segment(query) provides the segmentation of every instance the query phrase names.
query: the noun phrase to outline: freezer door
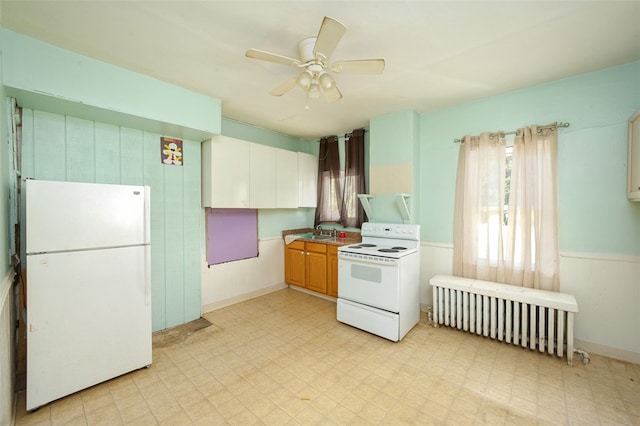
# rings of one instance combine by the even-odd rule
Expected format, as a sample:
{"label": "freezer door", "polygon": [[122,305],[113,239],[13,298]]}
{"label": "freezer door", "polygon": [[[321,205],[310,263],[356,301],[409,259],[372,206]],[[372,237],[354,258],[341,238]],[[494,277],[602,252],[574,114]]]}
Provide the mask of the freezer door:
{"label": "freezer door", "polygon": [[145,244],[149,244],[149,188],[144,186],[135,186],[35,180],[26,180],[26,253],[37,253],[101,248]]}
{"label": "freezer door", "polygon": [[31,410],[54,400],[150,364],[152,360],[151,305],[149,299],[149,245],[114,249],[33,255],[27,257],[27,409]]}

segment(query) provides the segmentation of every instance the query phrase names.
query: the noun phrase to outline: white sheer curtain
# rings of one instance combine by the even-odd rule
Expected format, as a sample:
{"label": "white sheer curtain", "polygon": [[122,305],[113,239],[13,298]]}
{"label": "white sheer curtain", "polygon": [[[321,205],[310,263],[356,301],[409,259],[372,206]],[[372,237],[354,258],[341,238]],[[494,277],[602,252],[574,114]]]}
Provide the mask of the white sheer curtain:
{"label": "white sheer curtain", "polygon": [[514,140],[509,188],[508,208],[505,208],[505,189],[507,185],[506,160],[506,145],[503,133],[490,134],[486,132],[478,137],[466,136],[460,148],[456,192],[456,203],[454,217],[454,275],[554,291],[559,289],[558,266],[557,137],[556,129],[554,125],[519,129]]}
{"label": "white sheer curtain", "polygon": [[559,290],[558,194],[557,189],[557,130],[555,126],[538,127],[534,125],[518,130],[513,145],[513,157],[507,233],[509,238],[506,248],[506,258],[507,262],[505,282],[522,286],[555,291]]}
{"label": "white sheer curtain", "polygon": [[506,161],[505,140],[501,134],[484,133],[478,137],[466,136],[460,147],[457,176],[456,197],[454,216],[454,248],[453,271],[454,275],[491,281],[498,281],[498,270],[502,265],[503,243],[505,230],[503,223],[504,213]]}

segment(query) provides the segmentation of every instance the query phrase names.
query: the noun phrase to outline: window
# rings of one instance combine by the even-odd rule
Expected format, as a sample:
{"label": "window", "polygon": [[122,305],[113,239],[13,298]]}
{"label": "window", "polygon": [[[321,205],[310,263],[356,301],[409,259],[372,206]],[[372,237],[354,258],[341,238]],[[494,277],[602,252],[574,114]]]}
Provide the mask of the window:
{"label": "window", "polygon": [[318,166],[318,174],[317,205],[314,226],[327,222],[339,222],[341,214],[342,190],[342,180],[343,173],[340,166],[338,138],[337,135],[320,139]]}
{"label": "window", "polygon": [[339,145],[337,136],[322,138],[320,142],[318,173],[318,204],[314,226],[327,222],[335,222],[347,227],[359,228],[364,221],[365,214],[356,194],[366,193],[364,170],[364,129],[356,129],[350,134],[345,135],[345,159],[343,169],[340,165]]}
{"label": "window", "polygon": [[511,188],[511,172],[513,161],[513,147],[512,143],[507,145],[505,149],[505,180],[504,209],[503,222],[506,227],[508,222],[509,200]]}
{"label": "window", "polygon": [[503,133],[485,133],[476,137],[467,136],[460,148],[455,199],[453,275],[556,291],[559,287],[558,274],[558,231],[556,125],[539,127],[534,126],[522,128],[517,131],[512,146],[507,146]]}
{"label": "window", "polygon": [[344,171],[341,170],[337,172],[327,171],[322,173],[319,179],[319,185],[323,188],[321,193],[322,197],[318,205],[323,207],[318,209],[320,214],[319,219],[319,223],[332,222],[338,223],[340,220],[340,207],[342,190],[344,178]]}

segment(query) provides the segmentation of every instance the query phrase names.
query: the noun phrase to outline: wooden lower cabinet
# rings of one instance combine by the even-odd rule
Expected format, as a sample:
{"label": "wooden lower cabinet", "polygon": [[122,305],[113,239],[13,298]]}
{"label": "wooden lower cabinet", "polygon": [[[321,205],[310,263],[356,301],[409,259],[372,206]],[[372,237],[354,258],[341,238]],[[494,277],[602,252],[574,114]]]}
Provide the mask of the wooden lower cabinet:
{"label": "wooden lower cabinet", "polygon": [[305,268],[306,253],[305,248],[305,243],[300,241],[294,241],[285,247],[285,282],[289,284],[296,285],[302,287],[306,287]]}
{"label": "wooden lower cabinet", "polygon": [[[337,247],[325,244],[300,241],[294,241],[285,247],[285,282],[289,284],[301,287],[324,294],[334,295],[337,296]],[[335,265],[332,267],[332,262],[335,257]],[[335,279],[332,277],[335,273]]]}
{"label": "wooden lower cabinet", "polygon": [[338,265],[337,246],[328,246],[328,252],[327,256],[328,260],[328,270],[327,295],[338,298]]}

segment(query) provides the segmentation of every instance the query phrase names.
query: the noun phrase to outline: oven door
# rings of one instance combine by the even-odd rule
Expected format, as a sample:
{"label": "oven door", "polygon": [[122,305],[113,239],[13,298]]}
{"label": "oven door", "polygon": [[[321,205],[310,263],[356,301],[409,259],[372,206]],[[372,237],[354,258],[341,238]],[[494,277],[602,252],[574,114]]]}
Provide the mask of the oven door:
{"label": "oven door", "polygon": [[399,300],[399,261],[395,259],[388,259],[382,262],[371,260],[361,260],[339,254],[338,259],[338,297],[344,299],[393,312],[399,312],[400,305]]}

